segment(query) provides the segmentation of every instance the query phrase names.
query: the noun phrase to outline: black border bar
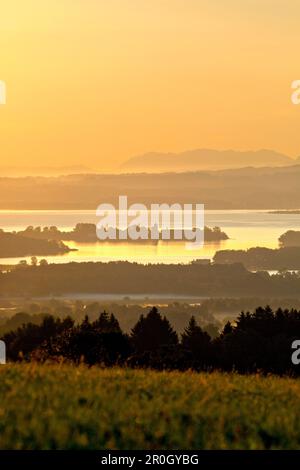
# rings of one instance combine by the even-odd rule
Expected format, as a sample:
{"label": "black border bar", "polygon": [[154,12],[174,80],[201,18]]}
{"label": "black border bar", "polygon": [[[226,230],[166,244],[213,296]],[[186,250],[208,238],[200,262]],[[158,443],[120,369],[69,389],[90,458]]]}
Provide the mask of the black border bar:
{"label": "black border bar", "polygon": [[146,468],[151,469],[166,466],[173,468],[179,467],[188,468],[218,468],[222,469],[226,468],[243,470],[248,467],[254,470],[256,465],[265,465],[267,469],[272,468],[287,468],[289,464],[300,463],[300,451],[283,451],[279,450],[269,451],[206,451],[174,450],[162,451],[158,450],[142,451],[125,451],[105,450],[101,451],[63,450],[36,450],[21,451],[0,450],[0,464],[2,469],[6,465],[19,465],[23,468],[51,468],[55,470],[57,465],[62,465],[67,468],[86,470],[96,468],[101,469],[120,467],[126,469]]}

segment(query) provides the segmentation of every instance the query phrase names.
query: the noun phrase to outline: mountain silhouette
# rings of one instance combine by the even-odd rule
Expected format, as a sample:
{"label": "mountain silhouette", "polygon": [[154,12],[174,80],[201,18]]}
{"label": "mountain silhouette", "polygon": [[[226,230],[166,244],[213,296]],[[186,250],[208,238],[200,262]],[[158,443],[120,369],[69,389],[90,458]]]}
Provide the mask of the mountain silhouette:
{"label": "mountain silhouette", "polygon": [[181,152],[183,153],[164,153],[152,152],[131,158],[124,163],[121,168],[122,170],[138,172],[185,171],[207,170],[230,169],[247,167],[284,166],[295,164],[295,160],[288,156],[272,150],[263,149],[256,151],[241,151],[227,150],[221,151],[210,149],[198,149]]}

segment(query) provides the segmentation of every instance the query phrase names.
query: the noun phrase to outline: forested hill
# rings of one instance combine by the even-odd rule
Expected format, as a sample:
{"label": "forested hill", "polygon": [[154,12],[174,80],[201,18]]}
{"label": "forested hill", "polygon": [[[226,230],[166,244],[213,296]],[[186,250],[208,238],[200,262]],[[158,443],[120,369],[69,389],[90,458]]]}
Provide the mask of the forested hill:
{"label": "forested hill", "polygon": [[233,297],[254,296],[287,297],[298,297],[300,290],[300,275],[287,273],[282,275],[270,276],[266,273],[252,273],[248,271],[241,264],[221,265],[203,265],[195,263],[187,265],[147,265],[125,262],[95,263],[82,263],[55,264],[38,266],[19,266],[8,272],[0,273],[0,293],[1,297],[30,296],[52,296],[76,293],[93,293],[131,295],[168,294],[190,296],[216,297],[229,296]]}
{"label": "forested hill", "polygon": [[119,195],[127,195],[130,203],[138,202],[147,204],[156,203],[203,203],[207,209],[294,209],[300,207],[300,193],[299,189],[300,173],[300,165],[277,168],[249,168],[230,170],[182,173],[99,175],[76,175],[53,177],[0,178],[1,199],[0,204],[0,209],[91,209],[95,210],[100,203],[107,202],[117,205]]}

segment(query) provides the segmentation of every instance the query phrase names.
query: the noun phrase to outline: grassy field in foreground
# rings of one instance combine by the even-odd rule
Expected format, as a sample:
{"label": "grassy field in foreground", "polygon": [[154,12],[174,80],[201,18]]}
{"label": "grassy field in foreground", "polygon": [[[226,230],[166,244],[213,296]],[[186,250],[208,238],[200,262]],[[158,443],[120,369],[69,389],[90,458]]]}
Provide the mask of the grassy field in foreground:
{"label": "grassy field in foreground", "polygon": [[65,366],[8,365],[0,367],[0,449],[170,449],[259,449],[274,448],[279,449],[300,448],[300,380],[273,377],[243,376],[216,373],[208,374],[142,371],[92,368]]}

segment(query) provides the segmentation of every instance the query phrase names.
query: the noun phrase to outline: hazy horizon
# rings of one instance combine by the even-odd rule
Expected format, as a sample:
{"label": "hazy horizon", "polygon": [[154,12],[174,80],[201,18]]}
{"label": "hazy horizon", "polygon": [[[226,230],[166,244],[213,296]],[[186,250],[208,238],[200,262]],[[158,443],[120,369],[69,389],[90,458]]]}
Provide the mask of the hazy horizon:
{"label": "hazy horizon", "polygon": [[[280,153],[272,149],[257,149],[252,151],[244,149],[207,149],[197,148],[182,151],[177,153],[153,151],[130,157],[121,162],[120,166],[105,169],[83,165],[50,165],[44,166],[40,164],[32,166],[21,165],[17,166],[0,164],[1,176],[10,177],[37,176],[59,176],[77,174],[120,174],[146,172],[150,173],[201,171],[205,170],[214,171],[229,169],[240,169],[250,167],[256,168],[265,167],[282,167],[291,165],[300,164],[300,155],[295,157],[285,154]],[[211,162],[212,153],[216,157],[221,157],[217,165]],[[228,158],[233,156],[236,160],[234,163]],[[180,168],[180,161],[184,162]],[[205,151],[209,154],[206,158]],[[263,156],[268,156],[266,161]],[[277,156],[280,161],[275,161]],[[246,156],[246,160],[242,159]],[[150,161],[149,165],[146,164]]]}

